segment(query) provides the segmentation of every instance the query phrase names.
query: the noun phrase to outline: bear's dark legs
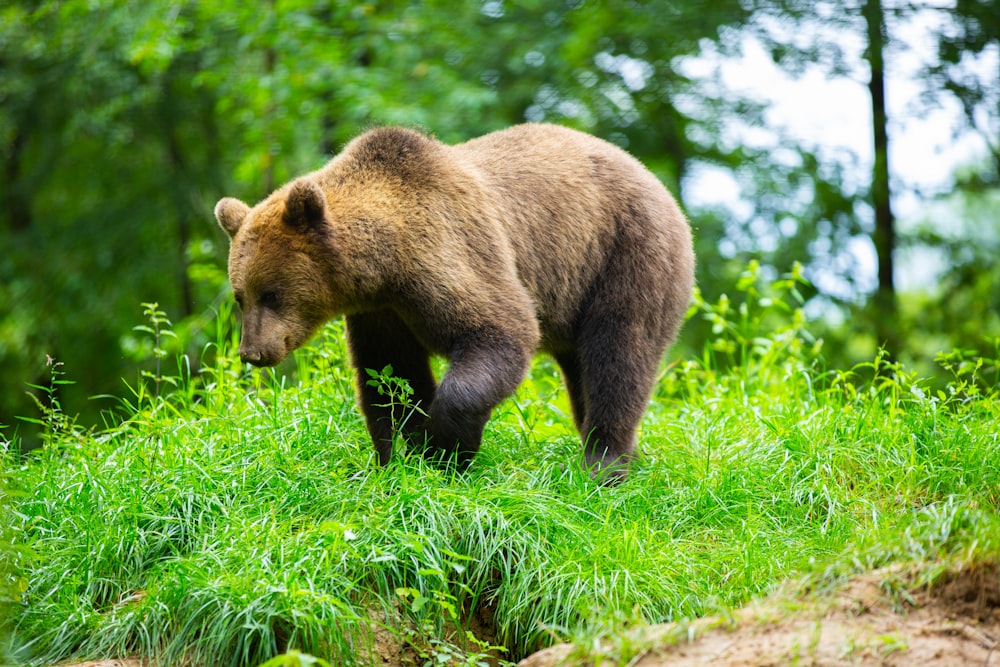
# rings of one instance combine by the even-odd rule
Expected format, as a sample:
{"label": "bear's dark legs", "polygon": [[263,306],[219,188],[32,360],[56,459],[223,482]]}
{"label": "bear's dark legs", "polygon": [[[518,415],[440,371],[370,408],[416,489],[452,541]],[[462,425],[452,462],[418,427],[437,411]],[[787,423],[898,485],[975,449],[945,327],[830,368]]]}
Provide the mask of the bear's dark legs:
{"label": "bear's dark legs", "polygon": [[618,316],[587,319],[580,341],[582,392],[586,409],[580,434],[585,446],[585,462],[592,475],[606,483],[616,483],[627,475],[629,462],[633,459],[637,428],[645,412],[658,366],[666,341],[644,329],[641,323],[627,321]]}
{"label": "bear's dark legs", "polygon": [[429,460],[443,464],[454,461],[459,469],[466,469],[480,447],[484,427],[495,405],[514,392],[526,373],[530,358],[531,350],[523,350],[500,334],[464,341],[451,356],[450,368],[442,379],[430,409],[427,421],[428,446],[425,454]]}
{"label": "bear's dark legs", "polygon": [[[429,355],[398,316],[388,311],[346,316],[349,348],[355,373],[360,406],[365,417],[368,430],[375,445],[381,466],[387,465],[391,455],[395,430],[402,427],[408,439],[420,431],[423,418],[418,414],[408,412],[409,407],[415,406],[425,411],[432,405],[436,392],[436,384],[429,363]],[[413,391],[409,406],[391,401],[390,397],[379,393],[378,388],[367,385],[370,377],[365,369],[372,369],[379,372],[388,365],[392,365],[392,376],[408,381]]]}

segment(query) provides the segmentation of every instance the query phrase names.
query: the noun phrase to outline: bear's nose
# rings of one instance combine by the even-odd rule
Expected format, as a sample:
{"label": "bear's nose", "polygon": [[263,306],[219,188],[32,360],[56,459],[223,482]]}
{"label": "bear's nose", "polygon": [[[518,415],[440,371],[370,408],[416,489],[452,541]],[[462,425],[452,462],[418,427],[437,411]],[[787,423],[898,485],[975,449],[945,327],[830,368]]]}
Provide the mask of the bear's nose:
{"label": "bear's nose", "polygon": [[263,355],[260,349],[248,349],[240,348],[240,357],[242,362],[252,364],[256,366],[264,365],[263,360]]}

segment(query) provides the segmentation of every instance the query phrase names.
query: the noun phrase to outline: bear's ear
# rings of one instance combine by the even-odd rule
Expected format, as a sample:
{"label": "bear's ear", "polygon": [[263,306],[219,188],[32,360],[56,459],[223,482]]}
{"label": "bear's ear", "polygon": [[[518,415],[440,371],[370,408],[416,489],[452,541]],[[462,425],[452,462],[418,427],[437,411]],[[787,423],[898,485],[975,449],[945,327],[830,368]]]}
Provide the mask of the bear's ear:
{"label": "bear's ear", "polygon": [[319,228],[325,221],[325,195],[317,184],[310,181],[300,180],[291,185],[286,198],[285,223],[300,230]]}
{"label": "bear's ear", "polygon": [[235,236],[251,209],[247,204],[235,198],[227,197],[220,200],[213,211],[219,224],[228,234],[231,238]]}

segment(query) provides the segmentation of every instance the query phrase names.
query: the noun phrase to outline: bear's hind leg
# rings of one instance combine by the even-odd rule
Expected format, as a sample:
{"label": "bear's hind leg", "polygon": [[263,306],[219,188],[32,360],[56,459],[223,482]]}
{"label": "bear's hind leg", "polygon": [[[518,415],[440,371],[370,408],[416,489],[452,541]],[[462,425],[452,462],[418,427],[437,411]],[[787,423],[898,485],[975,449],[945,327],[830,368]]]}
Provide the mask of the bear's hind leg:
{"label": "bear's hind leg", "polygon": [[585,462],[592,475],[606,484],[618,483],[627,475],[629,463],[634,456],[637,428],[645,412],[658,366],[666,341],[662,343],[637,323],[631,323],[616,317],[588,319],[580,344],[581,374],[586,412],[580,434],[585,446]]}
{"label": "bear's hind leg", "polygon": [[[350,315],[346,317],[348,341],[354,369],[359,402],[371,437],[375,445],[381,465],[386,466],[390,459],[395,435],[400,429],[408,440],[422,440],[422,428],[423,418],[415,409],[427,411],[435,398],[436,384],[430,366],[428,353],[399,317],[390,311]],[[379,392],[379,387],[369,385],[370,378],[367,368],[380,373],[386,366],[392,366],[392,376],[407,381],[413,392],[405,402]]]}

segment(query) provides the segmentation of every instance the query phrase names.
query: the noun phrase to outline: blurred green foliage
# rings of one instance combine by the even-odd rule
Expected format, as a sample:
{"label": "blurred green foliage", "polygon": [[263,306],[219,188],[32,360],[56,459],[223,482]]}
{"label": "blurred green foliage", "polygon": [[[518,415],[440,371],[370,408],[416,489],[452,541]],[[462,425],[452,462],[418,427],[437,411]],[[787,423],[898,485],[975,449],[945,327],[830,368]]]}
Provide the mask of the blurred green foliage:
{"label": "blurred green foliage", "polygon": [[[31,431],[17,416],[38,415],[28,385],[46,386],[46,358],[58,360],[74,384],[60,387],[61,408],[93,424],[109,403],[88,397],[123,393],[124,383],[150,372],[149,341],[132,328],[144,320],[142,304],[157,303],[179,337],[163,344],[200,354],[219,334],[213,313],[227,297],[224,235],[216,228],[210,209],[222,194],[257,201],[280,182],[319,166],[357,133],[375,124],[397,123],[425,128],[445,141],[456,142],[524,120],[562,122],[607,138],[637,155],[684,200],[689,181],[707,166],[732,173],[749,201],[742,216],[723,208],[689,207],[697,238],[701,290],[708,301],[732,290],[750,259],[756,259],[765,278],[785,275],[800,261],[808,278],[820,267],[854,288],[845,295],[802,285],[802,296],[838,313],[826,334],[830,363],[869,358],[876,341],[856,342],[870,327],[857,265],[842,262],[844,247],[866,233],[866,188],[835,163],[773,129],[779,145],[748,146],[734,140],[731,126],[761,127],[766,119],[763,106],[726,90],[716,72],[693,77],[681,63],[706,51],[736,54],[744,36],[765,39],[776,61],[791,72],[811,61],[823,64],[831,50],[781,40],[767,27],[773,19],[809,20],[799,3],[726,0],[689,4],[658,0],[401,1],[268,0],[256,3],[149,0],[17,0],[0,7],[0,362],[5,370],[0,390],[0,437]],[[967,252],[967,236],[982,238],[975,229],[940,226],[931,218],[911,242],[946,252],[948,290],[908,296],[902,312],[914,353],[928,356],[951,346],[977,347],[997,326],[997,245],[996,168],[967,180],[959,201],[941,203],[940,216],[972,211],[993,235]],[[951,91],[962,99],[971,125],[997,90],[968,85],[961,54],[977,54],[997,43],[994,3],[959,3],[940,39],[940,66],[927,74],[928,93]],[[713,333],[708,322],[691,322],[683,346],[695,350]],[[845,17],[860,11],[844,2],[825,3]],[[841,58],[831,57],[830,72],[842,70]]]}

